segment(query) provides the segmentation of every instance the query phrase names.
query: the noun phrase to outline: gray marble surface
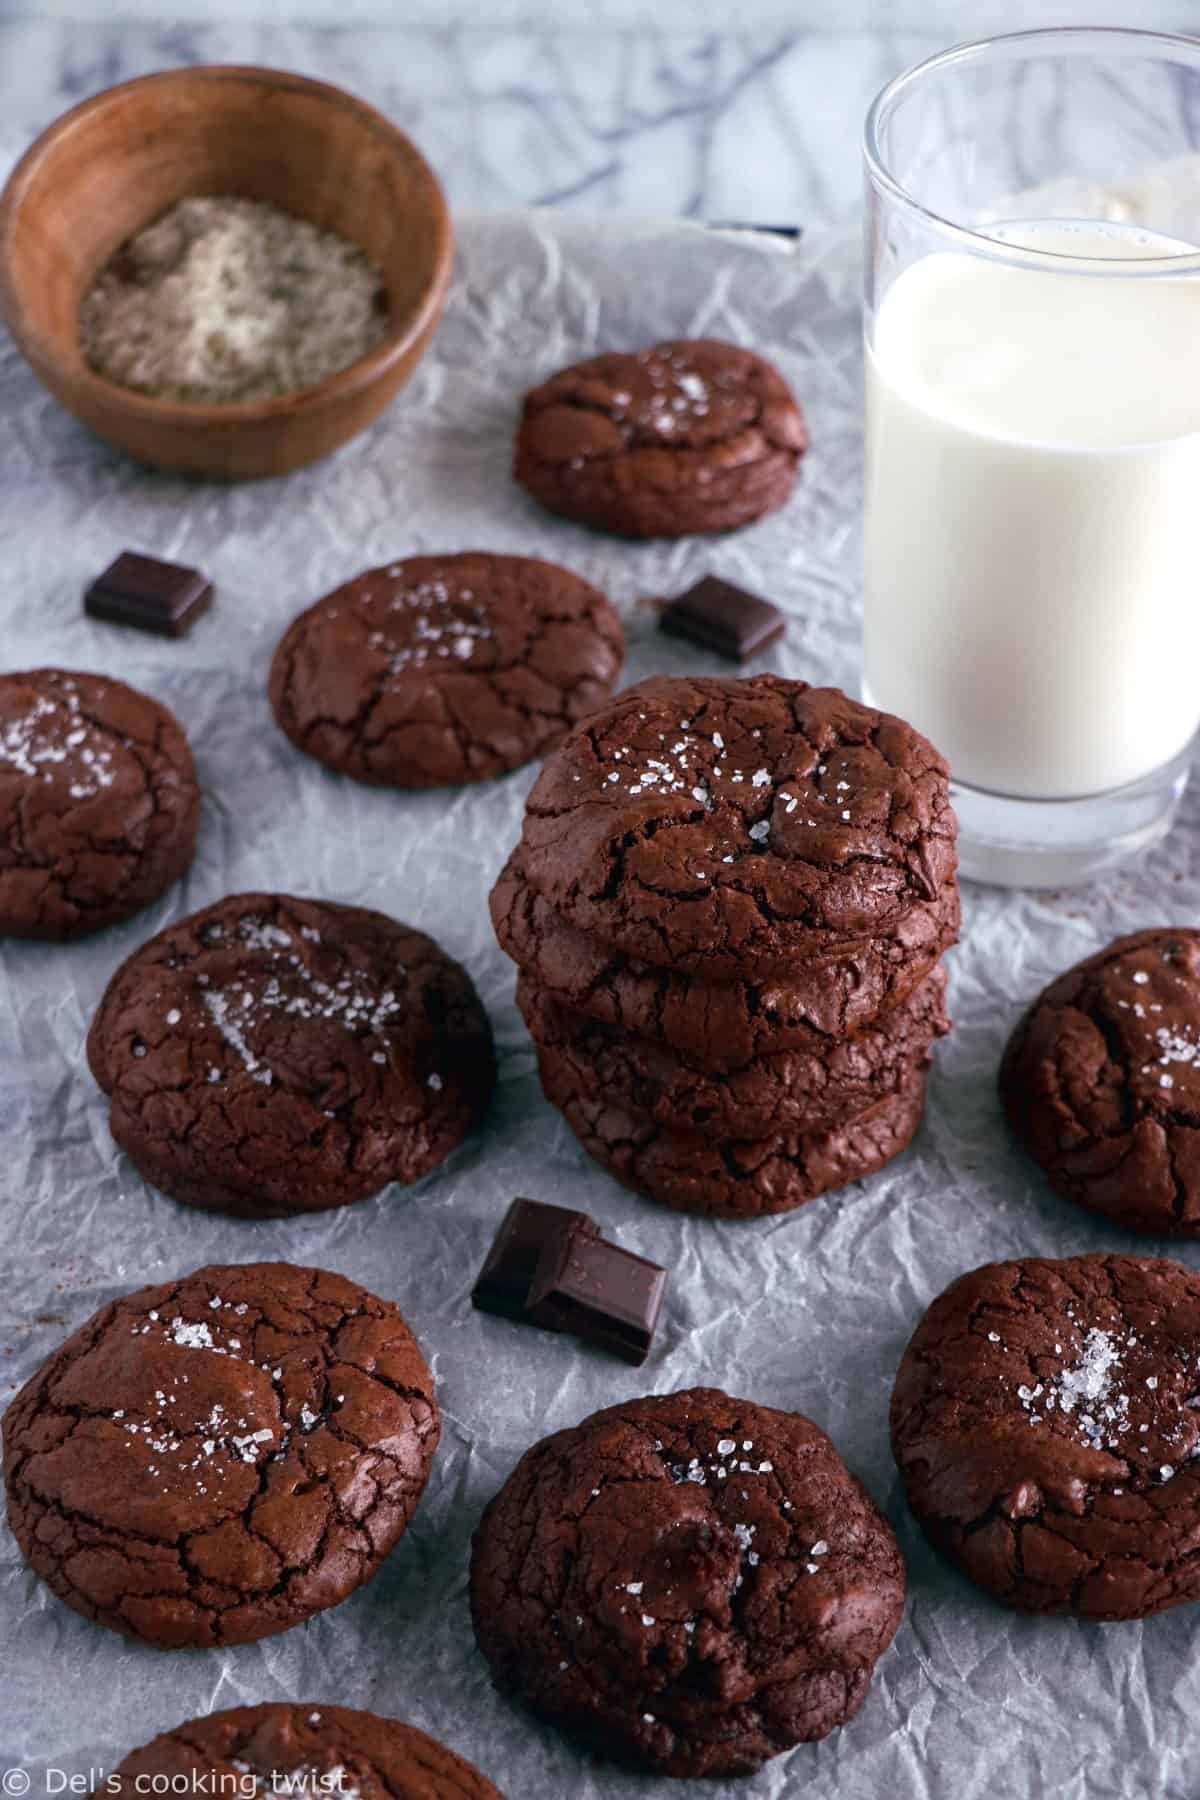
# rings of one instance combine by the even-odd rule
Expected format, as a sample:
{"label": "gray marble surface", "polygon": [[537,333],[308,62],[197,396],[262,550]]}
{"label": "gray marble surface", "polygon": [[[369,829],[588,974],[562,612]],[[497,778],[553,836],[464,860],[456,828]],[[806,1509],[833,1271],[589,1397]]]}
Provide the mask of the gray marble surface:
{"label": "gray marble surface", "polygon": [[[341,82],[382,107],[417,138],[440,173],[456,206],[492,208],[546,204],[785,224],[851,222],[859,205],[858,137],[865,108],[880,85],[907,64],[961,38],[1041,21],[1047,8],[1026,0],[644,0],[172,0],[0,0],[0,150],[14,152],[62,109],[102,86],[151,69],[198,61],[254,61],[286,66]],[[1200,29],[1200,0],[1092,0],[1087,6],[1055,5],[1054,22],[1081,17],[1179,29]]]}

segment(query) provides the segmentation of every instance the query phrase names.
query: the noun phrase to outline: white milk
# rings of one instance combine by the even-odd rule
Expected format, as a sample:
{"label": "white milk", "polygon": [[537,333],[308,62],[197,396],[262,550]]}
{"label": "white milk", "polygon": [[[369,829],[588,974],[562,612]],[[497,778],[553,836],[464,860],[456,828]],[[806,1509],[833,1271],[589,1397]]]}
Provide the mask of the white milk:
{"label": "white milk", "polygon": [[1133,279],[1083,271],[1070,257],[1158,259],[1191,247],[1128,226],[1023,223],[1006,229],[1007,240],[1065,257],[1059,274],[948,252],[929,255],[902,272],[884,297],[867,361],[866,688],[873,702],[910,720],[948,757],[955,777],[971,786],[1019,797],[1063,798],[1104,792],[1156,770],[1182,750],[1200,722],[1200,277],[1143,273]]}

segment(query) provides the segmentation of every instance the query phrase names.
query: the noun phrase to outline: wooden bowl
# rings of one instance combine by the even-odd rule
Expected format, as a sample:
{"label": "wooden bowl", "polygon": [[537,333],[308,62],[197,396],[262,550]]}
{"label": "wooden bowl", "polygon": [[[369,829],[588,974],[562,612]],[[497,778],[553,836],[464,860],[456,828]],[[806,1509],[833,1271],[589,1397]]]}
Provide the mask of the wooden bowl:
{"label": "wooden bowl", "polygon": [[[325,455],[375,420],[417,364],[441,314],[452,264],[453,236],[444,196],[431,169],[409,139],[378,112],[336,87],[293,74],[255,67],[207,66],[155,74],[110,88],[66,113],[41,134],[18,164],[0,197],[0,312],[36,374],[61,403],[95,433],[146,463],[195,476],[232,480],[281,474]],[[275,399],[226,405],[187,404],[145,396],[105,380],[86,365],[79,344],[79,304],[100,270],[124,242],[182,197],[216,194],[267,200],[361,246],[381,269],[388,294],[389,326],[385,340],[360,359],[311,389]]]}

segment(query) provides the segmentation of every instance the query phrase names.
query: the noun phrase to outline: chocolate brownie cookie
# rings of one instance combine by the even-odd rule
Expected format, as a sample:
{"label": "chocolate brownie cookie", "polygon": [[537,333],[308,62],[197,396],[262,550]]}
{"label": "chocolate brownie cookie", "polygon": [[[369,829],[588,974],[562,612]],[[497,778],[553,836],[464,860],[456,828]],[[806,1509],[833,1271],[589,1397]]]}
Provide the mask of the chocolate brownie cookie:
{"label": "chocolate brownie cookie", "polygon": [[419,556],[364,573],[317,602],[293,621],[277,647],[270,672],[269,697],[278,722],[293,744],[324,764],[364,782],[410,789],[459,784],[496,777],[539,755],[609,692],[623,660],[623,633],[615,611],[599,591],[566,569],[529,557],[470,552],[437,557]]}
{"label": "chocolate brownie cookie", "polygon": [[1048,986],[1016,1028],[1001,1063],[1000,1092],[1009,1121],[1058,1193],[1131,1229],[1162,1234],[1200,1236],[1200,930],[1166,926],[1126,936],[1071,969]]}
{"label": "chocolate brownie cookie", "polygon": [[524,975],[518,983],[517,1002],[539,1051],[580,1094],[589,1090],[624,1111],[677,1132],[699,1132],[725,1139],[761,1138],[793,1131],[810,1135],[844,1123],[900,1089],[936,1038],[950,1029],[944,1010],[946,977],[939,968],[880,1024],[869,1026],[851,1037],[833,1041],[814,1052],[789,1050],[757,1058],[736,1069],[715,1071],[699,1060],[687,1059],[663,1045],[566,1010]]}
{"label": "chocolate brownie cookie", "polygon": [[248,1782],[257,1776],[259,1795],[294,1795],[300,1800],[503,1800],[498,1790],[471,1765],[443,1745],[413,1727],[375,1714],[322,1704],[268,1704],[234,1708],[183,1723],[127,1756],[115,1771],[115,1786],[104,1791],[128,1797],[164,1793],[248,1795]]}
{"label": "chocolate brownie cookie", "polygon": [[113,1300],[70,1337],[16,1395],[4,1416],[4,1469],[10,1526],[26,1561],[60,1599],[97,1624],[162,1647],[230,1645],[284,1631],[342,1600],[371,1576],[409,1524],[426,1480],[441,1428],[430,1373],[398,1309],[338,1275],[277,1262],[207,1268]]}
{"label": "chocolate brownie cookie", "polygon": [[893,938],[914,912],[934,912],[955,878],[955,826],[943,759],[910,727],[832,690],[762,674],[752,678],[653,678],[630,689],[575,730],[544,766],[528,800],[520,857],[526,878],[573,927],[639,960],[708,978],[789,976],[798,959],[840,952],[868,938]]}
{"label": "chocolate brownie cookie", "polygon": [[607,1098],[590,1075],[583,1078],[553,1052],[538,1050],[539,1071],[546,1098],[560,1110],[585,1150],[622,1184],[673,1210],[729,1219],[746,1219],[790,1211],[823,1194],[875,1173],[908,1147],[920,1123],[924,1106],[926,1053],[906,1072],[893,1093],[839,1125],[808,1134],[794,1130],[750,1141],[721,1139],[713,1131],[671,1131]]}
{"label": "chocolate brownie cookie", "polygon": [[526,396],[516,442],[515,477],[543,507],[580,523],[635,539],[723,531],[749,524],[788,501],[808,438],[801,409],[777,368],[750,351],[715,339],[669,341],[634,353],[613,352],[597,356],[559,372]]}
{"label": "chocolate brownie cookie", "polygon": [[825,1435],[811,1421],[704,1388],[613,1405],[531,1447],[485,1512],[472,1546],[471,1600],[476,1636],[498,1687],[584,1737],[602,1754],[638,1761],[661,1775],[700,1777],[743,1776],[796,1744],[821,1738],[853,1716],[862,1704],[875,1663],[891,1641],[902,1615],[905,1586],[901,1557],[888,1525]]}
{"label": "chocolate brownie cookie", "polygon": [[52,669],[0,675],[0,935],[59,941],[81,937],[130,917],[166,891],[188,869],[194,853],[200,798],[191,752],[179,723],[163,704],[117,680]]}
{"label": "chocolate brownie cookie", "polygon": [[627,958],[569,926],[525,880],[518,849],[510,858],[489,897],[496,938],[508,956],[557,1002],[575,1012],[668,1046],[683,1057],[699,1059],[714,1073],[733,1072],[758,1057],[793,1051],[819,1056],[836,1040],[872,1025],[903,1004],[957,937],[961,911],[957,886],[952,883],[933,908],[908,915],[891,939],[865,940],[841,952],[794,964],[785,977],[755,981],[704,981]]}
{"label": "chocolate brownie cookie", "polygon": [[991,1264],[961,1277],[929,1307],[902,1359],[891,1403],[892,1444],[912,1509],[930,1539],[982,1587],[1019,1610],[1109,1620],[1139,1618],[1200,1596],[1197,1525],[1200,1509],[1200,1430],[1197,1393],[1200,1358],[1200,1276],[1170,1260],[1114,1255],[1090,1255],[1060,1260],[1034,1258]]}
{"label": "chocolate brownie cookie", "polygon": [[125,961],[110,982],[89,1032],[87,1053],[93,1075],[109,1098],[112,1135],[150,1183],[185,1204],[252,1217],[281,1216],[350,1204],[394,1181],[410,1183],[435,1168],[480,1121],[493,1091],[495,1070],[489,1023],[466,972],[425,935],[368,909],[268,894],[246,894],[227,898],[169,927]]}

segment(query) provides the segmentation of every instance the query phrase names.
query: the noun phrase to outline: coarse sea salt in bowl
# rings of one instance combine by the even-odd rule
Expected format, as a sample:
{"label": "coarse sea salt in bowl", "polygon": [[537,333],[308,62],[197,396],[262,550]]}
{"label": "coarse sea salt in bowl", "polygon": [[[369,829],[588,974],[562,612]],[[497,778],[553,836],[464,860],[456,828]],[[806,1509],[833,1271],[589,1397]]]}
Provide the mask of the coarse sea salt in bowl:
{"label": "coarse sea salt in bowl", "polygon": [[[148,464],[202,478],[234,480],[282,474],[324,456],[374,421],[420,360],[441,314],[453,261],[453,234],[446,202],[434,173],[411,141],[377,111],[334,86],[286,72],[254,67],[204,66],[150,75],[107,89],[64,114],[34,141],[0,195],[0,313],[37,376],[66,408],[101,437]],[[85,358],[80,335],[80,303],[120,248],[184,197],[233,196],[264,202],[358,246],[381,273],[387,325],[377,346],[316,385],[262,400],[202,404],[154,397],[98,375]]]}

